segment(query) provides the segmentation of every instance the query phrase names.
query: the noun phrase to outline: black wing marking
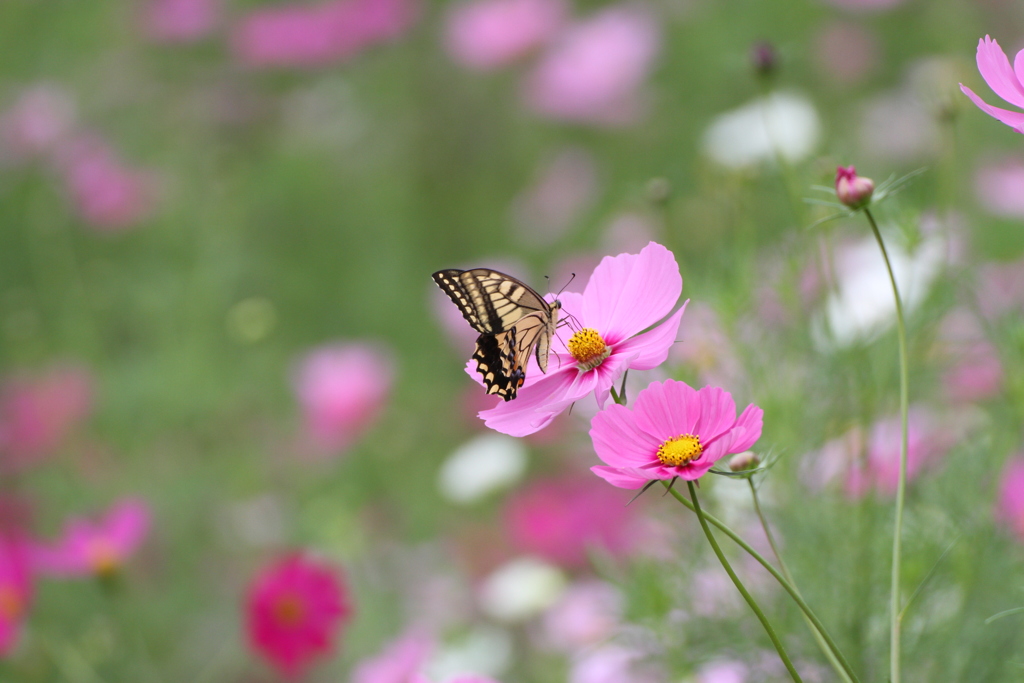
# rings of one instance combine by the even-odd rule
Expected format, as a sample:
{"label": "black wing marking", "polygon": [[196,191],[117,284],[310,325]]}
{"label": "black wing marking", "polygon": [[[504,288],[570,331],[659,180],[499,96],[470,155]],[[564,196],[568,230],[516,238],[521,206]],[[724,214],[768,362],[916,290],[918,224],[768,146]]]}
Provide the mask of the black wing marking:
{"label": "black wing marking", "polygon": [[525,372],[521,366],[516,364],[515,349],[515,329],[495,335],[482,334],[478,337],[475,351],[472,357],[477,363],[477,371],[482,375],[487,394],[498,394],[506,401],[514,399],[518,389],[525,381]]}
{"label": "black wing marking", "polygon": [[532,288],[515,278],[491,269],[479,268],[465,271],[454,269],[442,270],[433,274],[433,278],[438,285],[458,307],[465,318],[476,331],[483,333],[495,334],[508,330],[526,315],[538,312],[551,316],[551,306]]}
{"label": "black wing marking", "polygon": [[[487,327],[481,319],[481,314],[460,280],[460,275],[464,272],[456,269],[449,269],[436,272],[431,276],[435,282],[457,306],[464,317],[475,330],[482,333],[493,333],[488,321]],[[486,315],[486,310],[482,313]]]}

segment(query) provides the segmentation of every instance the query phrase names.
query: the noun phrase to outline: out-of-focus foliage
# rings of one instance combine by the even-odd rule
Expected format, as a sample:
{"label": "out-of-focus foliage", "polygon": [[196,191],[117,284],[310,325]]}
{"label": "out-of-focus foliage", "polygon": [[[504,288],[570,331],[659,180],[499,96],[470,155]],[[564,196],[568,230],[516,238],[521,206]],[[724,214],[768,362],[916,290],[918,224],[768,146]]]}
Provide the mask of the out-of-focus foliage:
{"label": "out-of-focus foliage", "polygon": [[[1010,1],[664,0],[633,4],[507,0],[495,7],[402,0],[349,0],[312,4],[247,0],[3,1],[0,12],[0,514],[7,547],[0,559],[0,681],[271,681],[282,675],[249,644],[246,606],[255,578],[298,551],[333,574],[343,614],[334,649],[310,663],[307,681],[401,682],[421,667],[436,681],[463,667],[513,683],[786,680],[767,640],[716,562],[690,512],[652,489],[635,503],[587,471],[598,462],[586,432],[597,407],[589,397],[525,440],[487,432],[475,413],[492,405],[463,370],[474,336],[428,276],[442,267],[496,266],[543,290],[581,291],[598,259],[659,242],[675,253],[690,301],[668,364],[627,378],[629,398],[656,378],[715,384],[764,409],[764,433],[754,448],[771,462],[759,492],[797,583],[865,682],[885,678],[898,368],[887,278],[865,224],[851,218],[808,228],[831,210],[805,201],[848,163],[875,180],[927,169],[876,209],[907,297],[911,354],[911,470],[904,539],[904,655],[906,680],[1020,681],[1024,657],[1019,614],[986,618],[1024,604],[1021,422],[1024,417],[1024,138],[979,111],[958,91],[960,81],[994,102],[973,61],[978,39],[989,32],[1014,56],[1024,35],[1024,7]],[[723,544],[809,680],[830,680],[831,672],[789,597],[724,539]],[[707,475],[700,484],[705,506],[763,549],[746,482]],[[381,653],[410,672],[384,678],[370,658]],[[301,622],[315,604],[298,602],[272,615]]]}

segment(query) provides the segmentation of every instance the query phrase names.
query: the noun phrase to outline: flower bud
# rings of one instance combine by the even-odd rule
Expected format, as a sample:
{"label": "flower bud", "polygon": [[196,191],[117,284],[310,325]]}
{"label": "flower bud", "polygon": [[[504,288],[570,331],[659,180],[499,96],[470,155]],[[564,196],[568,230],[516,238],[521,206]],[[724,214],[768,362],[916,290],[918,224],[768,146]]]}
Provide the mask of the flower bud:
{"label": "flower bud", "polygon": [[757,454],[752,451],[745,451],[731,457],[728,463],[729,469],[734,472],[738,472],[756,468],[761,462]]}
{"label": "flower bud", "polygon": [[854,166],[844,167],[837,167],[835,188],[837,197],[841,203],[852,209],[859,209],[868,204],[875,189],[874,182],[869,178],[858,176]]}
{"label": "flower bud", "polygon": [[778,54],[773,44],[766,41],[756,43],[751,49],[750,54],[751,62],[757,75],[763,77],[768,77],[773,75],[778,66]]}

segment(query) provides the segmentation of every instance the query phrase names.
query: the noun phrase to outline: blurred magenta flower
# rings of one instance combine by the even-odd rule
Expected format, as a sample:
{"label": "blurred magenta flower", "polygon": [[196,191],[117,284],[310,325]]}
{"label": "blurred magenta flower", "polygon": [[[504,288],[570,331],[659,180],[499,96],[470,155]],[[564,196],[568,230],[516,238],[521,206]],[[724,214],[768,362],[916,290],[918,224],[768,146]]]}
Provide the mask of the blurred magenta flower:
{"label": "blurred magenta flower", "polygon": [[975,178],[975,191],[981,205],[990,212],[998,216],[1020,219],[1024,217],[1024,159],[1009,159],[1003,162],[985,165],[977,171]]}
{"label": "blurred magenta flower", "polygon": [[742,662],[735,660],[716,660],[702,666],[699,670],[695,679],[695,683],[746,683],[750,672],[748,667]]}
{"label": "blurred magenta flower", "polygon": [[0,657],[4,657],[11,653],[18,642],[23,623],[31,603],[33,594],[29,552],[25,542],[16,537],[2,536],[0,540]]}
{"label": "blurred magenta flower", "polygon": [[[539,169],[532,184],[517,196],[512,205],[513,218],[518,225],[524,238],[534,245],[546,246],[557,242],[581,217],[596,201],[598,194],[598,173],[595,160],[591,154],[579,147],[565,147]],[[641,247],[650,240],[644,240]]]}
{"label": "blurred magenta flower", "polygon": [[206,37],[216,28],[221,16],[221,0],[150,0],[144,11],[144,28],[150,38],[156,42],[177,43],[192,42]]}
{"label": "blurred magenta flower", "polygon": [[249,587],[246,602],[246,618],[250,644],[289,680],[300,679],[315,660],[332,653],[338,633],[351,616],[352,611],[346,587],[337,569],[296,552],[264,568]]}
{"label": "blurred magenta flower", "polygon": [[619,556],[629,550],[636,535],[634,508],[624,507],[618,494],[593,479],[573,476],[556,479],[535,480],[509,497],[504,510],[504,524],[512,544],[521,551],[533,554],[567,568],[579,568],[588,565],[588,551],[600,549]]}
{"label": "blurred magenta flower", "polygon": [[316,453],[334,453],[350,447],[377,419],[386,405],[390,392],[394,371],[394,363],[390,352],[380,346],[361,343],[339,343],[314,349],[303,358],[294,374],[293,387],[303,412],[303,444]]}
{"label": "blurred magenta flower", "polygon": [[22,468],[54,453],[74,429],[90,413],[94,392],[94,379],[86,369],[74,366],[57,366],[38,376],[15,376],[8,379],[0,389],[0,468],[8,471]]}
{"label": "blurred magenta flower", "polygon": [[643,663],[650,659],[650,655],[636,648],[611,642],[581,651],[571,662],[567,683],[657,683],[665,678],[644,670]]}
{"label": "blurred magenta flower", "polygon": [[[513,436],[524,436],[539,431],[574,402],[594,392],[599,406],[605,405],[615,381],[627,369],[650,370],[664,362],[674,341],[686,304],[669,317],[681,294],[682,280],[673,254],[662,245],[651,242],[638,253],[605,257],[594,271],[583,293],[563,292],[560,296],[563,311],[572,317],[581,329],[566,342],[567,354],[553,349],[548,374],[542,374],[533,359],[517,399],[480,413],[488,427]],[[475,378],[475,363],[469,361],[466,371]]]}
{"label": "blurred magenta flower", "polygon": [[360,662],[354,668],[350,683],[413,683],[417,673],[430,655],[434,648],[434,641],[420,631],[411,631],[388,643],[378,655]]}
{"label": "blurred magenta flower", "polygon": [[116,232],[126,230],[147,219],[154,212],[157,196],[156,178],[152,172],[128,167],[105,141],[91,135],[83,135],[57,151],[57,164],[73,204],[83,220],[102,232]]}
{"label": "blurred magenta flower", "polygon": [[39,544],[33,550],[33,565],[42,573],[66,577],[89,576],[107,576],[117,573],[132,554],[137,550],[148,534],[151,518],[149,506],[141,499],[128,498],[117,501],[97,524],[81,518],[73,518],[67,522],[62,537],[54,544]]}
{"label": "blurred magenta flower", "polygon": [[942,320],[937,341],[937,353],[946,366],[942,376],[943,388],[948,399],[956,403],[979,401],[997,396],[1002,390],[1004,373],[1003,366],[997,349],[985,336],[984,331],[973,313],[964,309],[954,309]]}
{"label": "blurred magenta flower", "polygon": [[549,40],[565,21],[566,7],[562,0],[477,0],[458,4],[452,8],[447,21],[445,42],[448,52],[457,63],[469,68],[483,70],[500,67],[523,56]]}
{"label": "blurred magenta flower", "polygon": [[855,167],[851,165],[847,167],[837,166],[835,181],[835,190],[838,201],[852,209],[857,209],[861,208],[869,203],[875,189],[874,182],[869,178],[858,176]]}
{"label": "blurred magenta flower", "polygon": [[814,40],[814,62],[828,82],[843,86],[853,85],[862,81],[876,68],[880,59],[880,50],[876,36],[858,23],[847,21],[835,21],[827,24],[818,31]]}
{"label": "blurred magenta flower", "polygon": [[253,11],[240,20],[233,30],[232,45],[236,58],[250,67],[316,67],[328,65],[349,59],[375,44],[396,39],[410,27],[417,14],[412,0],[334,0],[318,4],[285,3]]}
{"label": "blurred magenta flower", "polygon": [[23,91],[11,107],[0,115],[0,155],[18,160],[47,153],[70,133],[76,121],[76,110],[74,98],[61,86],[50,83],[40,83]]}
{"label": "blurred magenta flower", "polygon": [[1024,307],[1024,258],[1016,261],[984,264],[978,271],[977,301],[979,309],[988,320],[996,319],[1011,311],[1020,312]]}
{"label": "blurred magenta flower", "polygon": [[636,489],[653,480],[669,480],[678,477],[688,480],[698,479],[723,457],[748,450],[761,435],[763,411],[753,404],[748,405],[738,419],[732,395],[720,388],[707,386],[698,391],[680,381],[667,380],[653,383],[639,393],[632,410],[617,404],[609,406],[593,419],[590,433],[597,456],[607,465],[590,468],[599,476],[617,487]]}
{"label": "blurred magenta flower", "polygon": [[856,11],[875,11],[882,10],[897,6],[906,0],[826,0],[831,4],[846,9]]}
{"label": "blurred magenta flower", "polygon": [[634,122],[643,112],[643,93],[641,89],[652,67],[659,48],[659,33],[657,21],[647,12],[636,6],[620,5],[605,9],[587,20],[568,26],[556,40],[525,81],[525,95],[528,105],[539,114],[558,119],[605,125],[620,125]]}
{"label": "blurred magenta flower", "polygon": [[563,651],[571,652],[594,646],[611,638],[620,625],[625,607],[625,595],[613,584],[593,579],[573,583],[563,593],[557,602],[551,606],[543,616],[542,625],[544,645]]}
{"label": "blurred magenta flower", "polygon": [[1003,469],[1001,479],[998,499],[995,512],[996,519],[1009,528],[1020,541],[1024,543],[1024,454],[1017,454],[1009,459]]}
{"label": "blurred magenta flower", "polygon": [[[979,71],[990,88],[1002,99],[1019,108],[1024,108],[1024,50],[1018,53],[1013,67],[997,42],[987,35],[979,41],[976,58]],[[1016,112],[988,105],[969,88],[960,83],[961,90],[983,111],[1020,133],[1024,133],[1024,112]]]}

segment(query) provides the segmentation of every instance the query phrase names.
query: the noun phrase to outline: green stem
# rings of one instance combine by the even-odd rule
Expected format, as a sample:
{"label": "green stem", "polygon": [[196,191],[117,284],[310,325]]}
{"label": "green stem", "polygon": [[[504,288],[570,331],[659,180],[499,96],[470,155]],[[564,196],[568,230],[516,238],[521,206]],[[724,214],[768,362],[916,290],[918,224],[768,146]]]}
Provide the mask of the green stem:
{"label": "green stem", "polygon": [[[755,510],[770,546],[778,562],[781,571],[787,580],[798,594],[800,594],[793,577],[781,555],[775,541],[769,525],[762,511],[754,482],[752,477],[748,477],[747,480],[751,490]],[[851,677],[844,668],[842,664],[830,648],[825,639],[807,616],[803,614],[803,618],[807,623],[819,647],[836,672],[845,683],[852,683]]]}
{"label": "green stem", "polygon": [[754,612],[764,628],[795,683],[802,683],[802,679],[796,671],[777,635],[757,603],[735,573],[715,539],[702,512],[696,493],[696,489],[692,481],[688,480],[687,483],[694,510],[700,522],[702,528],[720,562],[743,597]]}
{"label": "green stem", "polygon": [[909,384],[908,353],[904,312],[897,284],[887,250],[876,222],[869,209],[865,207],[864,211],[882,253],[889,276],[895,300],[899,349],[900,373],[900,410],[901,430],[900,461],[894,527],[890,600],[890,683],[900,683],[900,630],[902,618],[900,607],[901,544],[902,521],[905,498],[905,489],[907,466],[908,436]]}
{"label": "green stem", "polygon": [[[768,571],[791,597],[803,613],[812,623],[828,644],[830,649],[842,663],[843,667],[854,683],[859,683],[859,679],[853,672],[845,657],[836,645],[822,623],[792,585],[776,568],[729,527],[709,513],[702,512],[704,519],[724,533]],[[668,489],[668,482],[661,482],[671,495],[679,502],[692,511],[697,512],[694,504],[674,489]]]}

